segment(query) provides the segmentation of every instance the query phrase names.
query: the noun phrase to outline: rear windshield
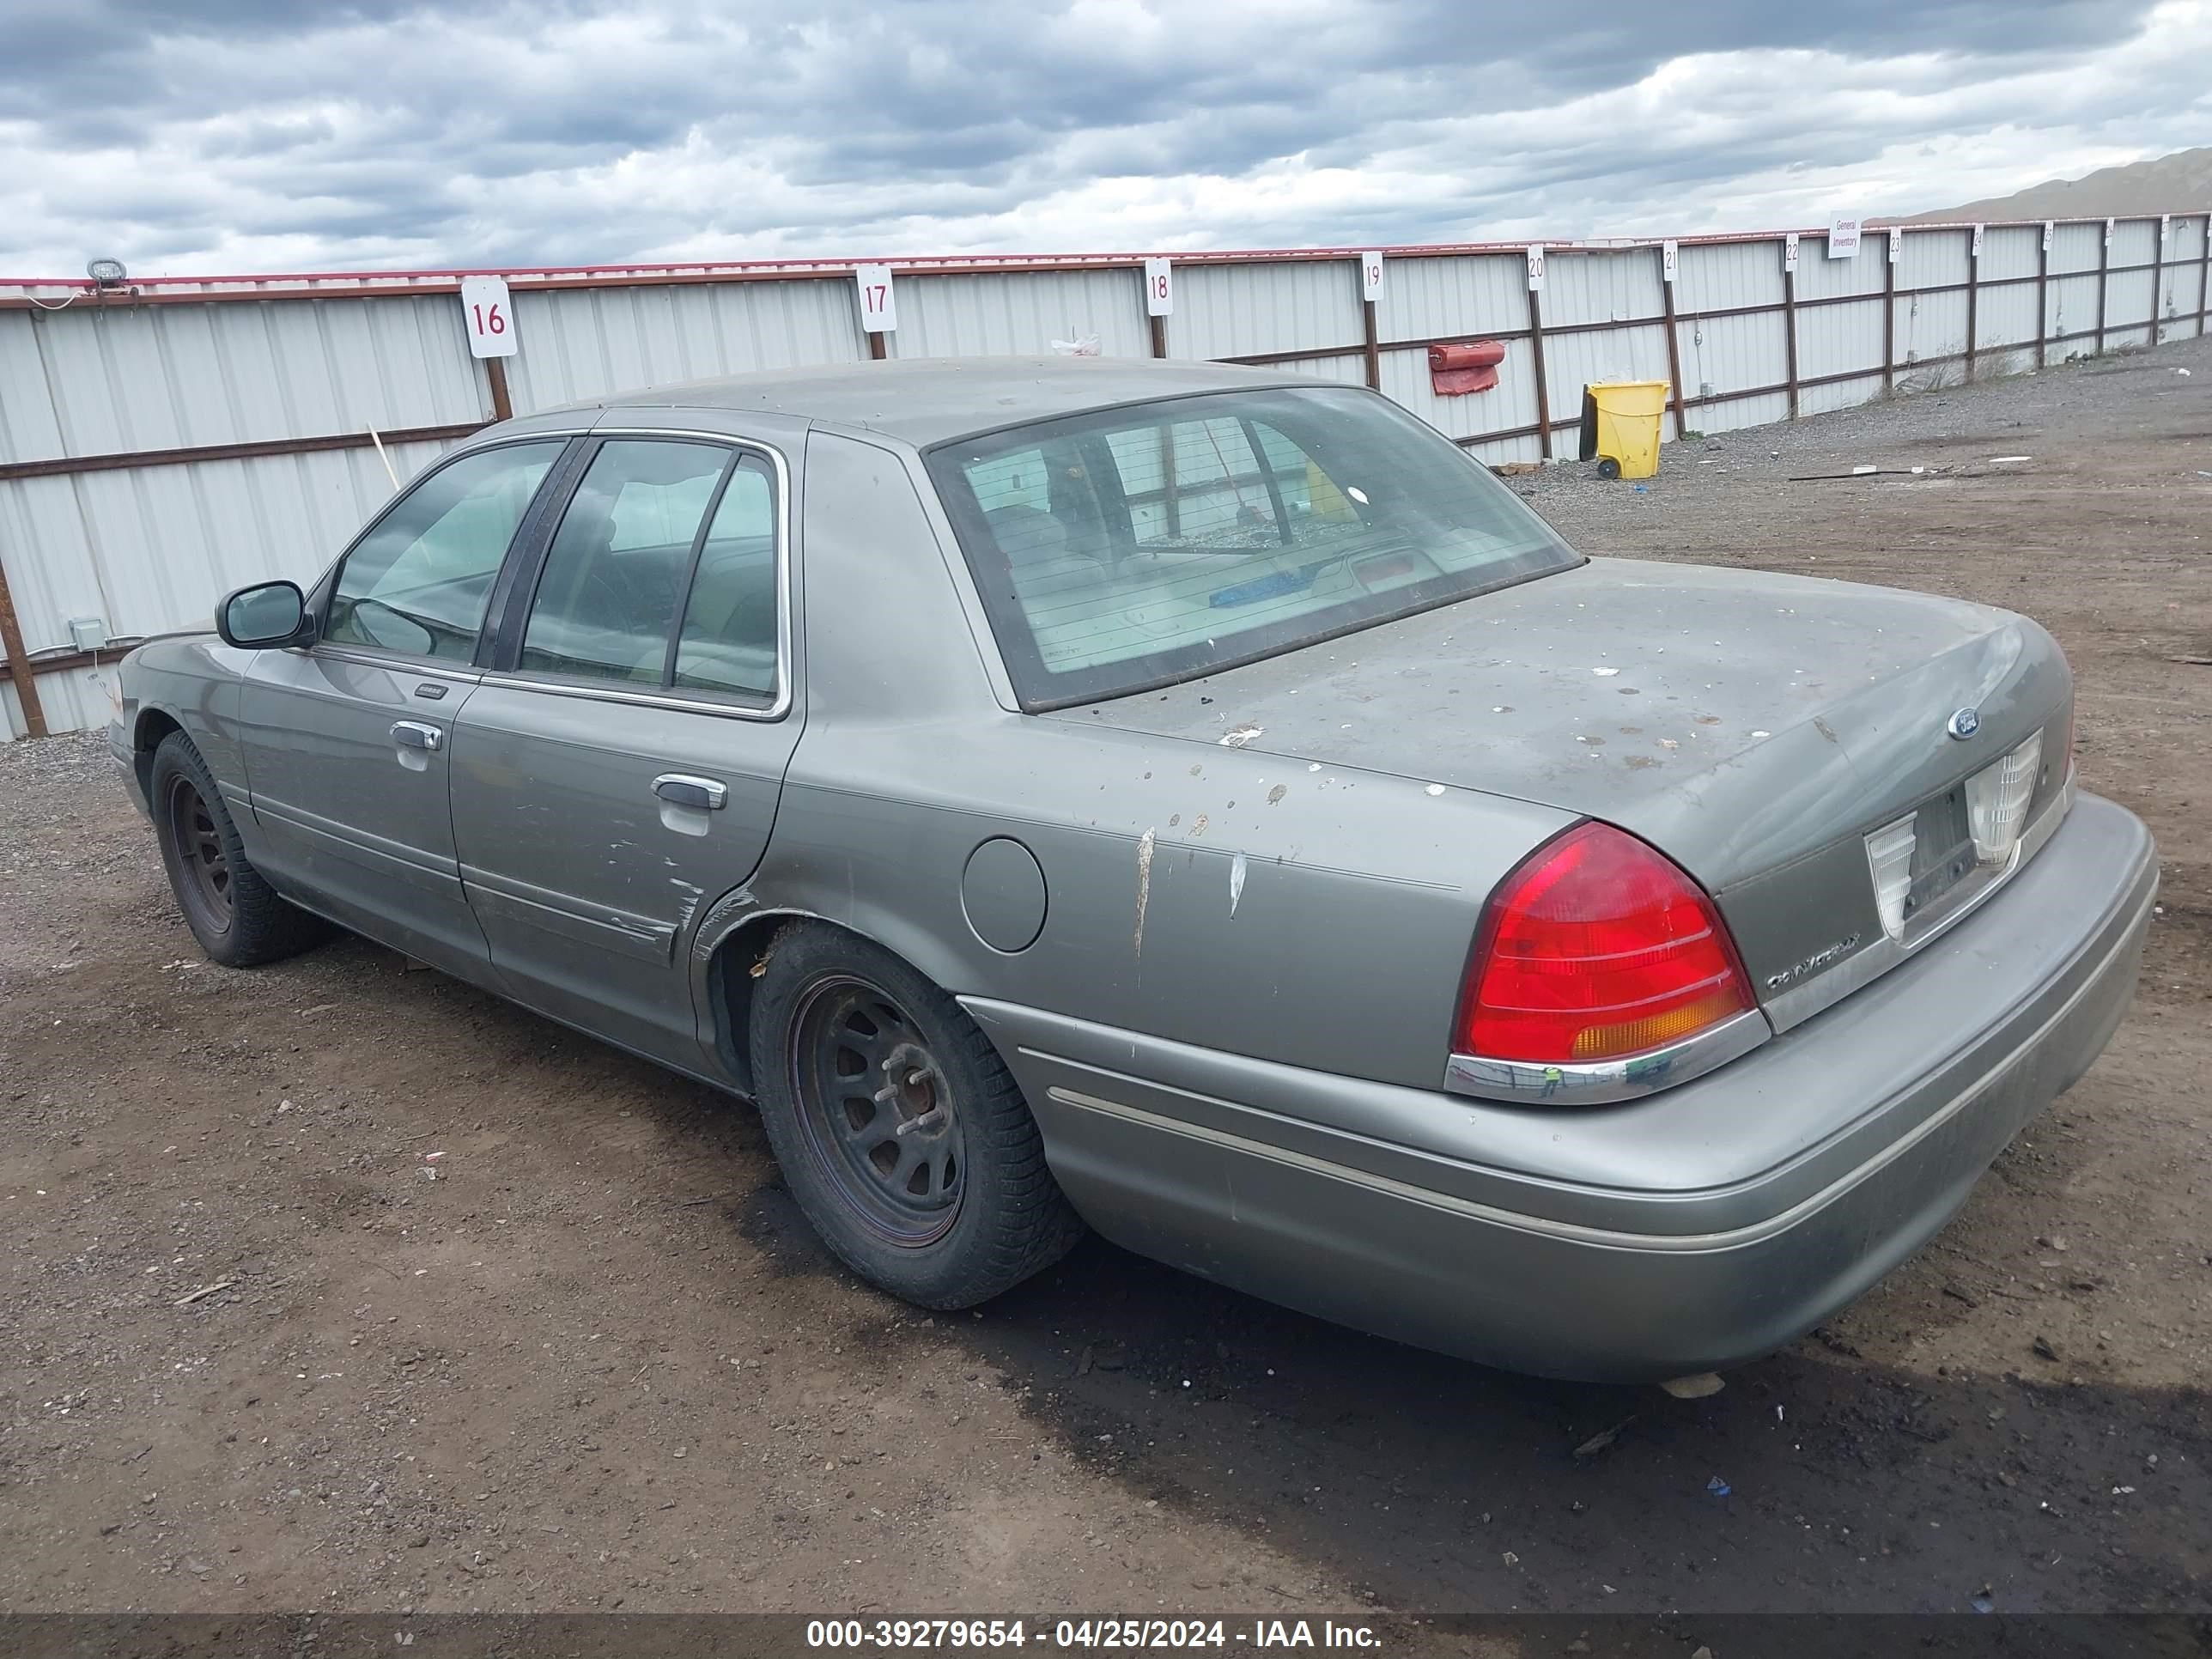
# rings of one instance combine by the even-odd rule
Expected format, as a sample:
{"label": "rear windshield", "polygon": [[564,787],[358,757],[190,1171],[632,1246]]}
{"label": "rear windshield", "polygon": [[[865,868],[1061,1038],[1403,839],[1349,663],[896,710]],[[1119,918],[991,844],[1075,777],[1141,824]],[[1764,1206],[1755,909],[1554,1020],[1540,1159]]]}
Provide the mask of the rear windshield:
{"label": "rear windshield", "polygon": [[1580,558],[1482,465],[1395,404],[1363,392],[1320,387],[1239,392],[1119,407],[941,444],[927,457],[1025,708],[1035,709],[1110,697],[1203,674],[1577,563]]}

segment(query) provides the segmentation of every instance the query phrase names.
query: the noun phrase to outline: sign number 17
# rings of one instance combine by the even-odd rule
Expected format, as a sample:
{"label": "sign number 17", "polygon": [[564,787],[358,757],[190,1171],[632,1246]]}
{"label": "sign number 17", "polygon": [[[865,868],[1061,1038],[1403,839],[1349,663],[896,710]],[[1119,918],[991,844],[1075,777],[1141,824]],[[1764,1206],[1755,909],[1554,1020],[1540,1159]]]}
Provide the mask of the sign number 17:
{"label": "sign number 17", "polygon": [[894,332],[897,325],[891,269],[884,264],[856,266],[854,271],[862,328],[868,333]]}

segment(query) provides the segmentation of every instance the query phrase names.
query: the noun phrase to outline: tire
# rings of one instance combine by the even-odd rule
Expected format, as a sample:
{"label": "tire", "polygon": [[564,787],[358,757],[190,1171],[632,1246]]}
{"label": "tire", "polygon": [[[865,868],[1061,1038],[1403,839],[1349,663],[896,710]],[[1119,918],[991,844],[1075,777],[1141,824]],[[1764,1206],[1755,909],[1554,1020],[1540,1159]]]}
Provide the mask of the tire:
{"label": "tire", "polygon": [[1601,479],[1611,481],[1619,479],[1621,475],[1621,465],[1618,459],[1608,456],[1600,459],[1597,467],[1597,476]]}
{"label": "tire", "polygon": [[173,732],[157,748],[149,774],[149,804],[169,882],[185,921],[207,957],[225,966],[248,967],[297,954],[328,937],[330,925],[282,899],[248,860],[234,820],[203,757],[185,733]]}
{"label": "tire", "polygon": [[836,1257],[867,1282],[911,1303],[939,1311],[967,1308],[1003,1292],[1062,1257],[1085,1231],[1047,1168],[1041,1134],[1016,1083],[985,1035],[951,997],[887,951],[827,924],[801,921],[782,929],[771,943],[754,989],[748,1032],[757,1105],[787,1185],[810,1224]]}

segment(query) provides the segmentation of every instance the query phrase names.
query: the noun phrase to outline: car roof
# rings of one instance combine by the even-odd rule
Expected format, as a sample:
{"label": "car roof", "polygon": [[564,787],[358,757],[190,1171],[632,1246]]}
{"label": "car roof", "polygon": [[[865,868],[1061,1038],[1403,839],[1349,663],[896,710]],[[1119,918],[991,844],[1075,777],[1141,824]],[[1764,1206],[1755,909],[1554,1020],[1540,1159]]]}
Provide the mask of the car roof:
{"label": "car roof", "polygon": [[739,416],[750,411],[874,432],[921,447],[965,434],[1129,403],[1234,389],[1313,384],[1280,373],[1216,363],[1054,356],[871,362],[777,369],[614,393],[566,406],[571,409],[677,409]]}

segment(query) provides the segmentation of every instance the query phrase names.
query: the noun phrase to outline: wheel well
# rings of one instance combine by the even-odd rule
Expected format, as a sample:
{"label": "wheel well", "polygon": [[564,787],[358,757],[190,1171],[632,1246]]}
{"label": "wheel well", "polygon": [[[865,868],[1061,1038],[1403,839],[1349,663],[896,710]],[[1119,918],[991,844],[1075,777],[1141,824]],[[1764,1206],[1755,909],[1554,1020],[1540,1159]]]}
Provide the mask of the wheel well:
{"label": "wheel well", "polygon": [[134,735],[135,767],[142,790],[149,790],[151,769],[155,752],[170,734],[182,730],[180,723],[167,713],[157,708],[146,709],[140,714]]}
{"label": "wheel well", "polygon": [[805,911],[780,910],[750,915],[716,946],[708,965],[708,985],[716,1018],[715,1040],[719,1056],[748,1095],[755,1091],[749,1048],[750,1018],[757,973],[769,957],[777,937],[793,924],[808,924],[831,928],[882,948],[881,943],[853,928]]}
{"label": "wheel well", "polygon": [[708,965],[708,988],[716,1013],[716,1043],[721,1060],[749,1095],[754,1089],[749,1047],[749,1024],[757,970],[765,963],[776,935],[791,922],[810,919],[791,912],[771,912],[749,917],[717,945]]}

